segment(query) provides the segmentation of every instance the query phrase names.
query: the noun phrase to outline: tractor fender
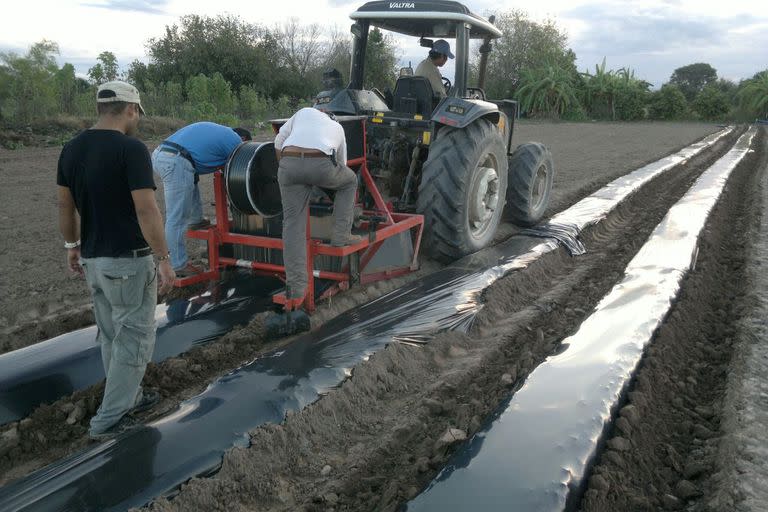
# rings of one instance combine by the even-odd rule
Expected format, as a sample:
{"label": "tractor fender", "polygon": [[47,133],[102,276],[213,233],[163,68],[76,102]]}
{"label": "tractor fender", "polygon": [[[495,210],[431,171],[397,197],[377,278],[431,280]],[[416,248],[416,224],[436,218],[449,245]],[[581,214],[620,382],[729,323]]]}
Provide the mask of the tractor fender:
{"label": "tractor fender", "polygon": [[459,128],[465,128],[473,122],[481,118],[486,118],[493,124],[498,124],[501,116],[498,106],[493,103],[477,99],[467,99],[448,97],[441,102],[433,113],[431,119],[435,124]]}

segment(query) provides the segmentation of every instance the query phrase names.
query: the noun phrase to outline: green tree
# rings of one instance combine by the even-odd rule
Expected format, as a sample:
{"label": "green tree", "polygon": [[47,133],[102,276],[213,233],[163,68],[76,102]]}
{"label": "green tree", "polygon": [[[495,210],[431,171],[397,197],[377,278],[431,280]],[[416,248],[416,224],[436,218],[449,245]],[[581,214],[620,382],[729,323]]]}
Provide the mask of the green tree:
{"label": "green tree", "polygon": [[10,100],[6,110],[15,121],[25,123],[50,115],[56,111],[57,103],[57,94],[54,76],[58,69],[56,63],[55,56],[59,51],[58,45],[54,42],[47,40],[43,40],[32,45],[25,56],[21,57],[13,53],[0,53],[0,59],[4,67],[5,80],[8,84],[8,90],[7,95]]}
{"label": "green tree", "polygon": [[715,84],[706,87],[697,95],[692,103],[693,110],[703,119],[711,120],[714,119],[722,119],[730,110],[730,105],[726,96]]}
{"label": "green tree", "polygon": [[738,85],[732,81],[724,78],[719,78],[713,85],[725,95],[728,100],[729,104],[735,104],[738,91]]}
{"label": "green tree", "polygon": [[679,119],[683,117],[687,110],[687,103],[684,95],[676,85],[672,84],[664,84],[660,90],[653,93],[650,105],[650,114],[653,119],[670,120]]}
{"label": "green tree", "polygon": [[[174,81],[184,83],[191,77],[201,74],[211,76],[218,71],[236,91],[244,85],[255,85],[260,91],[271,95],[278,93],[274,89],[276,78],[280,73],[279,64],[280,52],[274,35],[266,28],[246,22],[236,16],[219,16],[215,18],[195,15],[182,16],[178,25],[167,26],[162,37],[150,39],[146,45],[151,60],[146,69],[146,77],[156,82]],[[132,72],[143,71],[138,65]]]}
{"label": "green tree", "polygon": [[669,83],[677,86],[684,95],[687,101],[692,101],[698,93],[702,91],[704,87],[713,83],[717,80],[717,72],[712,66],[706,63],[696,63],[678,68],[672,74]]}
{"label": "green tree", "polygon": [[646,81],[637,79],[634,74],[633,70],[629,68],[620,68],[616,74],[617,80],[615,98],[615,115],[617,120],[630,121],[643,119],[646,114],[646,106],[648,101],[650,84]]}
{"label": "green tree", "polygon": [[146,90],[148,82],[152,82],[152,78],[148,65],[136,59],[129,65],[124,78],[142,92]]}
{"label": "green tree", "polygon": [[234,113],[234,97],[232,92],[230,83],[225,80],[219,72],[213,74],[208,84],[209,101],[211,102],[218,113]]}
{"label": "green tree", "polygon": [[[338,70],[345,78],[349,79],[349,71],[351,59],[351,39],[348,32],[341,31],[335,28],[330,31],[327,45],[324,52],[324,60],[321,67],[323,71],[332,68]],[[393,58],[395,56],[395,50],[393,44],[391,50]],[[396,63],[391,64],[394,67]]]}
{"label": "green tree", "polygon": [[186,119],[198,120],[205,119],[210,120],[216,113],[216,108],[210,100],[210,94],[209,87],[210,79],[202,73],[192,77],[187,80],[186,85],[187,100],[184,111]]}
{"label": "green tree", "polygon": [[102,51],[97,58],[97,64],[96,64],[88,70],[88,75],[92,82],[97,85],[101,85],[103,83],[116,80],[120,77],[118,64],[115,56],[112,52],[106,51]]}
{"label": "green tree", "polygon": [[238,96],[238,107],[237,112],[240,118],[248,120],[259,119],[266,115],[267,105],[266,98],[260,96],[254,87],[250,86],[244,86],[240,88]]}
{"label": "green tree", "polygon": [[[485,90],[490,98],[513,98],[524,69],[533,69],[546,63],[572,74],[575,79],[578,74],[575,65],[575,54],[567,45],[567,35],[559,29],[553,20],[547,20],[542,23],[535,22],[529,19],[528,14],[520,10],[514,10],[496,14],[496,25],[504,35],[493,42],[493,50],[489,55]],[[479,59],[479,47],[475,60]]]}
{"label": "green tree", "polygon": [[364,75],[364,83],[366,88],[371,88],[375,87],[383,90],[388,87],[393,89],[396,80],[397,72],[397,64],[396,43],[390,34],[386,34],[374,26],[369,32],[366,50],[366,63]]}
{"label": "green tree", "polygon": [[78,81],[75,75],[75,70],[73,64],[65,63],[55,74],[55,79],[56,89],[58,93],[59,107],[62,112],[73,115],[76,114],[77,108],[76,102],[79,91],[78,86]]}
{"label": "green tree", "polygon": [[761,116],[768,119],[768,69],[756,74],[750,79],[743,81],[739,88],[738,96],[741,106],[751,115]]}
{"label": "green tree", "polygon": [[0,124],[10,115],[5,112],[6,106],[6,102],[8,102],[11,97],[11,91],[13,80],[10,70],[7,65],[0,65]]}

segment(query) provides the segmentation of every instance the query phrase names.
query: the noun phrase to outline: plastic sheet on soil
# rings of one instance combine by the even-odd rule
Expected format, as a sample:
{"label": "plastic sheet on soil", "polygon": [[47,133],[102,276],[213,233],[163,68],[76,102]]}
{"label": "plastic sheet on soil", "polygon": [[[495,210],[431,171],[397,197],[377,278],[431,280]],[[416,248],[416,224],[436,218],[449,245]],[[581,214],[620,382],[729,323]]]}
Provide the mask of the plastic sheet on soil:
{"label": "plastic sheet on soil", "polygon": [[407,510],[415,512],[476,510],[493,511],[522,510],[557,511],[576,507],[585,484],[583,480],[621,396],[655,331],[663,321],[680,289],[681,282],[695,261],[699,237],[732,171],[748,152],[755,133],[754,127],[743,135],[732,149],[702,174],[692,188],[671,209],[627,267],[624,278],[598,305],[594,313],[584,321],[576,333],[561,343],[565,350],[547,360],[530,374],[522,387],[490,422],[458,451],[423,493],[408,505]]}
{"label": "plastic sheet on soil", "polygon": [[[21,349],[0,355],[0,425],[23,418],[42,403],[51,402],[97,383],[104,378],[99,345],[96,340],[96,326],[91,326]],[[218,285],[214,293],[209,292],[190,299],[177,299],[156,308],[157,337],[152,360],[158,362],[185,352],[194,346],[208,342],[228,332],[234,325],[247,323],[255,313],[267,310],[272,304],[270,293],[281,287],[281,281],[271,278],[260,278]]]}

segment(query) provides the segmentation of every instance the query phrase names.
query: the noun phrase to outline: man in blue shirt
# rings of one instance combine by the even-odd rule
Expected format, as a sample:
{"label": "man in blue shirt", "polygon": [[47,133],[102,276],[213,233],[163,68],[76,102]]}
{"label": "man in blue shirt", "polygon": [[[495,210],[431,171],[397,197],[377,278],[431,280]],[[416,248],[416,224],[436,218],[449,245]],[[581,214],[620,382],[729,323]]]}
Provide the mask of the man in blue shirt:
{"label": "man in blue shirt", "polygon": [[163,181],[166,213],[165,232],[171,255],[171,263],[178,277],[186,277],[198,271],[188,263],[185,245],[184,234],[188,228],[198,228],[207,226],[210,222],[203,217],[202,203],[197,185],[198,175],[211,173],[225,164],[232,153],[242,141],[251,140],[251,133],[241,128],[231,128],[211,122],[198,122],[187,126],[177,131],[159,145],[152,154],[152,162],[154,170]]}

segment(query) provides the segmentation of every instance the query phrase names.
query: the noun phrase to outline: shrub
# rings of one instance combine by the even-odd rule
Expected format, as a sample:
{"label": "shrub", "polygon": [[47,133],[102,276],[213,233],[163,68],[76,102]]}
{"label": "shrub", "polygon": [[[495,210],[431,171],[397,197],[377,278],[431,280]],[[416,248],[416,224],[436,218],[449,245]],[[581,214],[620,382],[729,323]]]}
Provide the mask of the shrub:
{"label": "shrub", "polygon": [[705,87],[702,91],[698,93],[693,102],[692,106],[695,112],[703,119],[711,120],[723,118],[730,111],[730,107],[726,95],[714,86],[710,85]]}
{"label": "shrub", "polygon": [[660,90],[653,93],[650,104],[650,117],[654,119],[665,120],[669,120],[680,119],[684,117],[687,111],[687,103],[684,95],[677,86],[670,84],[664,84]]}

